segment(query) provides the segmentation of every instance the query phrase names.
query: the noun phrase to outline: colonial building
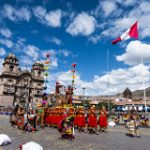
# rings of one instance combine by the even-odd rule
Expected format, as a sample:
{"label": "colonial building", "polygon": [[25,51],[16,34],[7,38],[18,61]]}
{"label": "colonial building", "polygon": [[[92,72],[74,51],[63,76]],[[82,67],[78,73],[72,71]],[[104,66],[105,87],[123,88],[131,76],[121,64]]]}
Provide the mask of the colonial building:
{"label": "colonial building", "polygon": [[3,65],[1,69],[0,82],[0,105],[7,105],[12,106],[15,102],[21,105],[28,105],[29,103],[34,105],[42,100],[43,91],[44,77],[44,65],[41,63],[37,62],[33,64],[31,71],[27,70],[22,71],[19,66],[19,61],[15,55],[13,54],[9,54],[5,59],[3,63]]}

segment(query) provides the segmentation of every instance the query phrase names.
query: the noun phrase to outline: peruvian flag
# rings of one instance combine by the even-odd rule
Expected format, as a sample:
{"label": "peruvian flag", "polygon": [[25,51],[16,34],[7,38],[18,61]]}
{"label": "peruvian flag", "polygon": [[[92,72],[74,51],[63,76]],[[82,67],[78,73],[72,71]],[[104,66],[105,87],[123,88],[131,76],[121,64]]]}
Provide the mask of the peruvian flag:
{"label": "peruvian flag", "polygon": [[129,29],[124,32],[121,36],[116,39],[112,41],[113,46],[114,45],[120,41],[125,40],[132,38],[138,39],[138,24],[137,23],[139,22],[135,22]]}

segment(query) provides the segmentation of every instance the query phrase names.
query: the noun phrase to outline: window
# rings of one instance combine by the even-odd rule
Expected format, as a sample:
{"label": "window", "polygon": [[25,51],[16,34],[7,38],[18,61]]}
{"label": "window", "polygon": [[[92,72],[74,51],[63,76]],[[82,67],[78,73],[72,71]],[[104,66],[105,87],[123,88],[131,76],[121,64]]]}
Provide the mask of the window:
{"label": "window", "polygon": [[41,71],[38,71],[38,76],[42,75],[41,74]]}
{"label": "window", "polygon": [[36,84],[40,87],[43,85],[40,83]]}
{"label": "window", "polygon": [[37,95],[41,94],[40,93],[40,91],[37,91]]}
{"label": "window", "polygon": [[13,59],[10,59],[11,64],[13,61]]}
{"label": "window", "polygon": [[9,78],[8,82],[11,83],[14,81],[10,79]]}
{"label": "window", "polygon": [[10,66],[9,68],[11,72],[13,71],[14,67],[15,66]]}

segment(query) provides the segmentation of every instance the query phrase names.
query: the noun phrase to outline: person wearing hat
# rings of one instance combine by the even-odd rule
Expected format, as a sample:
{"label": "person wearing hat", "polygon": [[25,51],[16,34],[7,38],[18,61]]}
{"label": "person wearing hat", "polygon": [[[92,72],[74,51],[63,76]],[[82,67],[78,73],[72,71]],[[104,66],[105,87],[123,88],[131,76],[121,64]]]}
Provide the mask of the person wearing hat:
{"label": "person wearing hat", "polygon": [[83,107],[79,107],[75,118],[75,123],[77,127],[79,132],[84,132],[85,131],[86,123],[85,112]]}
{"label": "person wearing hat", "polygon": [[60,132],[62,140],[63,139],[68,139],[73,140],[75,138],[74,133],[74,115],[73,115],[71,116],[70,116],[64,119],[58,127],[58,131]]}
{"label": "person wearing hat", "polygon": [[17,112],[17,125],[19,129],[23,129],[24,123],[24,115],[25,111],[24,107],[20,105]]}
{"label": "person wearing hat", "polygon": [[39,122],[40,127],[43,127],[44,125],[44,110],[41,103],[40,105],[39,103],[37,113],[38,113],[37,118],[38,124]]}
{"label": "person wearing hat", "polygon": [[138,132],[138,125],[136,121],[136,117],[134,113],[133,112],[129,112],[132,114],[130,114],[129,121],[127,123],[128,133],[126,135],[133,137],[140,137],[139,133]]}
{"label": "person wearing hat", "polygon": [[48,119],[48,125],[49,127],[53,127],[54,125],[54,108],[50,108]]}
{"label": "person wearing hat", "polygon": [[91,107],[89,111],[88,118],[88,130],[90,134],[98,134],[96,133],[97,129],[97,118],[96,111],[95,107]]}
{"label": "person wearing hat", "polygon": [[74,108],[72,107],[70,107],[67,113],[67,115],[68,117],[74,115]]}
{"label": "person wearing hat", "polygon": [[107,120],[107,112],[105,107],[103,105],[101,109],[100,109],[99,122],[98,120],[99,128],[99,132],[105,132],[106,134],[107,123],[108,125]]}
{"label": "person wearing hat", "polygon": [[33,109],[30,108],[27,113],[26,115],[27,119],[25,125],[24,126],[24,130],[30,132],[35,132],[36,130],[36,116],[34,112],[33,113]]}
{"label": "person wearing hat", "polygon": [[67,116],[66,109],[65,108],[61,108],[60,113],[60,120],[59,125]]}

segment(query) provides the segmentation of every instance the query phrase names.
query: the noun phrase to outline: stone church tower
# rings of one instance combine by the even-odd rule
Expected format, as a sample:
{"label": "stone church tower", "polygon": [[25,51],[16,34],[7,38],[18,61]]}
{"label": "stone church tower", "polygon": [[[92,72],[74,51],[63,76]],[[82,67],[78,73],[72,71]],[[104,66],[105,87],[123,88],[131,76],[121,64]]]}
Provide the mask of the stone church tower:
{"label": "stone church tower", "polygon": [[13,103],[17,103],[20,105],[24,105],[24,106],[29,104],[36,105],[36,103],[41,102],[43,93],[44,76],[43,71],[44,73],[44,65],[41,63],[37,62],[33,64],[31,71],[27,70],[22,71],[19,67],[19,61],[15,55],[13,54],[9,54],[5,59],[3,64],[2,71],[0,77],[0,105],[7,105],[11,106],[15,104]]}

